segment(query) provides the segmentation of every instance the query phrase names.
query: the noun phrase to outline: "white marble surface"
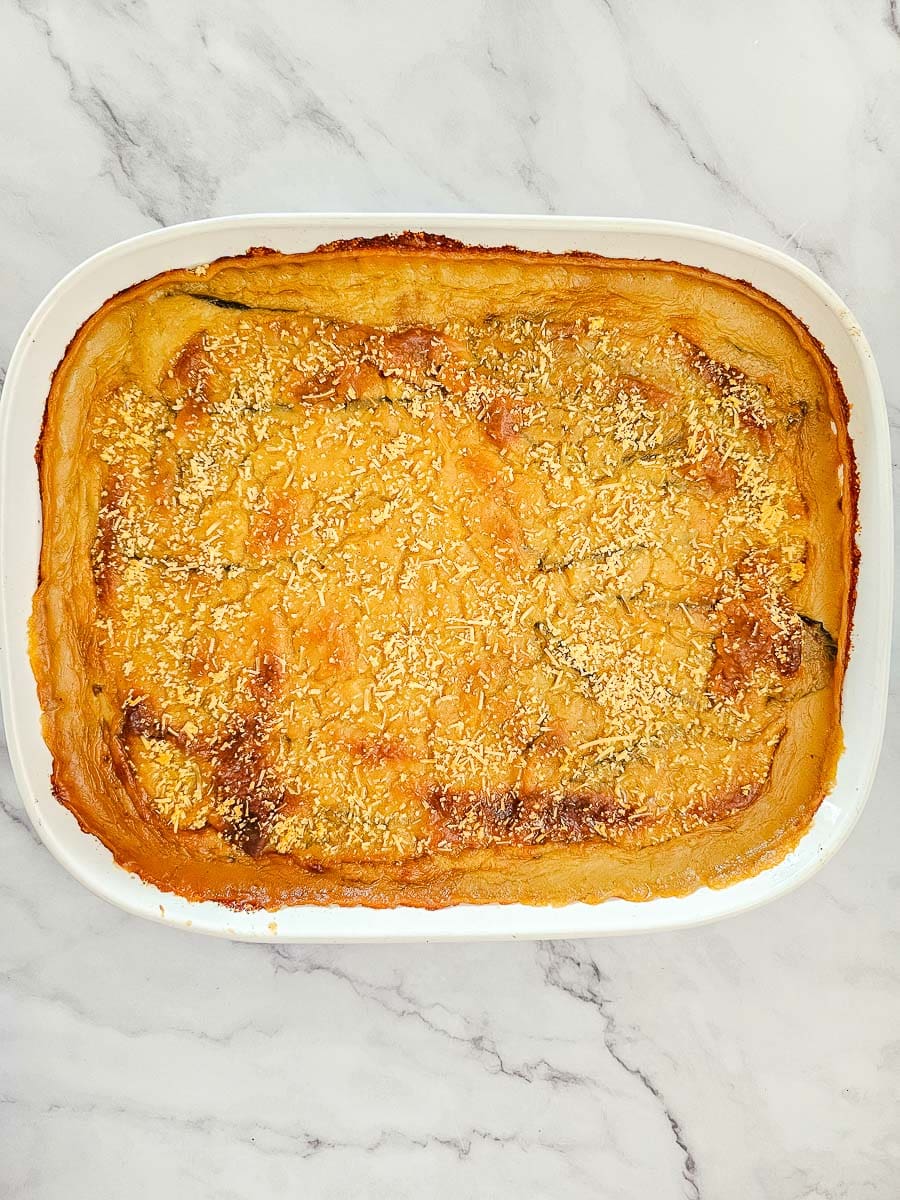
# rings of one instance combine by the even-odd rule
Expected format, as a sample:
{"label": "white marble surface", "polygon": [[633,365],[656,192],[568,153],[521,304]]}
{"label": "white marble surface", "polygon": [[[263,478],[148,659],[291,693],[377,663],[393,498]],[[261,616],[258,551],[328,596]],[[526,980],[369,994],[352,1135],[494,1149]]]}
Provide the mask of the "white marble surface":
{"label": "white marble surface", "polygon": [[[752,1200],[888,1200],[900,1194],[900,745],[900,675],[895,671],[887,744],[877,784],[861,824],[837,859],[801,891],[763,911],[700,931],[606,942],[279,949],[215,942],[140,923],[93,899],[51,861],[25,822],[5,758],[0,759],[0,1196],[14,1198],[462,1197],[717,1198]],[[895,435],[900,427],[900,13],[895,0],[817,0],[515,3],[205,3],[200,0],[0,0],[0,364],[42,293],[92,250],[158,224],[235,211],[323,209],[491,210],[661,216],[717,225],[787,248],[827,277],[857,312],[880,358]]]}

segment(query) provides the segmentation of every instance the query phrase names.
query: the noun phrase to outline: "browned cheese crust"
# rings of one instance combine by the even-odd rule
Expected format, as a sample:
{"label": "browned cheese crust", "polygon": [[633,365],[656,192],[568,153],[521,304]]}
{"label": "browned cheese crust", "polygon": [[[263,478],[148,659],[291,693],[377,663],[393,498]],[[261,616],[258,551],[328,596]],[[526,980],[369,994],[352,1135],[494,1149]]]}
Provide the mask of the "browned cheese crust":
{"label": "browned cheese crust", "polygon": [[820,346],[791,312],[749,285],[678,264],[474,248],[422,234],[339,243],[293,257],[262,251],[156,277],[109,300],[78,332],[53,378],[38,455],[43,505],[41,576],[33,607],[32,652],[57,797],[124,867],[168,891],[245,908],[296,903],[441,906],[464,902],[560,903],[683,894],[703,884],[722,886],[778,862],[799,840],[831,783],[841,746],[840,695],[854,596],[855,473],[841,387]]}

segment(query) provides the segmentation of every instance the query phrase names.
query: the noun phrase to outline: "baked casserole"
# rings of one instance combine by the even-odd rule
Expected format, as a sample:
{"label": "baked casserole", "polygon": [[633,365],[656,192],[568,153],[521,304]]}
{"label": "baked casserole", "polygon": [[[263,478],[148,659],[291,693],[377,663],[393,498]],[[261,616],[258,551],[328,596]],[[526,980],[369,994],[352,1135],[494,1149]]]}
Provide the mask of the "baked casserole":
{"label": "baked casserole", "polygon": [[840,701],[854,599],[856,478],[842,387],[818,343],[791,312],[747,284],[674,263],[477,248],[427,234],[334,243],[297,256],[256,249],[243,256],[157,276],[112,298],[79,329],[53,379],[38,451],[44,533],[31,645],[56,796],[124,867],[168,892],[252,909],[302,903],[437,907],[464,902],[560,903],[684,894],[702,885],[723,886],[778,862],[800,839],[832,781],[841,747]]}

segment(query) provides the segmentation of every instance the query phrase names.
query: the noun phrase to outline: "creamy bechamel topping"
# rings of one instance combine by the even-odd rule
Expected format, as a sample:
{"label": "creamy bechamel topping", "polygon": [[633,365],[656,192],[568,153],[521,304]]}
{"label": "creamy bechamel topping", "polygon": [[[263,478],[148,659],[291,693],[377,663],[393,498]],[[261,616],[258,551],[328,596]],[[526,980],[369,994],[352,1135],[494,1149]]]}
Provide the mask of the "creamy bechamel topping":
{"label": "creamy bechamel topping", "polygon": [[745,809],[764,788],[791,701],[830,682],[835,648],[826,630],[795,612],[788,595],[806,572],[808,508],[798,482],[792,431],[805,414],[803,397],[712,359],[676,328],[647,339],[605,315],[543,322],[507,317],[435,327],[357,325],[179,296],[194,332],[165,351],[158,382],[119,380],[95,411],[94,439],[106,471],[92,557],[100,609],[97,646],[124,699],[123,745],[132,769],[159,813],[178,831],[212,828],[241,851],[291,853],[311,865],[347,858],[405,860],[455,848],[602,841],[629,846],[652,845]]}

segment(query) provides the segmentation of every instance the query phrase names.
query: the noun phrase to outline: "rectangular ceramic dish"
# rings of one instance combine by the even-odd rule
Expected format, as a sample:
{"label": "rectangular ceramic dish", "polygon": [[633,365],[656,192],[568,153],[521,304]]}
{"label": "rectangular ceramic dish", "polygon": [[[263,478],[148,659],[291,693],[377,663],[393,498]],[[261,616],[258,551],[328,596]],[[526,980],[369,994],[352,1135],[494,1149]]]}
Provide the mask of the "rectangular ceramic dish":
{"label": "rectangular ceramic dish", "polygon": [[[741,912],[781,895],[808,879],[840,846],[860,814],[873,779],[883,733],[887,701],[892,577],[892,512],[889,432],[882,390],[871,351],[849,310],[822,280],[784,253],[723,232],[660,221],[556,217],[397,214],[341,215],[232,216],[162,229],[111,247],[79,266],[55,287],[28,322],[13,355],[4,387],[0,428],[0,616],[2,701],[12,767],[30,819],[52,854],[89,889],[127,911],[180,927],[247,940],[330,941],[514,937],[571,937],[685,927]],[[809,326],[837,368],[851,406],[850,428],[860,472],[859,539],[861,558],[852,650],[844,687],[843,724],[846,743],[834,786],[798,847],[776,867],[722,890],[703,889],[684,897],[637,903],[613,900],[599,905],[574,904],[556,908],[518,905],[460,906],[439,910],[297,907],[271,912],[236,912],[214,903],[194,903],[160,891],[118,867],[99,841],[81,832],[72,815],[55,800],[50,789],[50,756],[41,736],[39,707],[27,652],[27,624],[38,567],[41,513],[34,453],[52,373],[80,324],[114,293],[164,270],[197,265],[262,244],[287,253],[306,250],[335,239],[397,232],[419,228],[478,244],[512,244],[533,250],[584,250],[615,257],[675,260],[745,280],[778,299]]]}

